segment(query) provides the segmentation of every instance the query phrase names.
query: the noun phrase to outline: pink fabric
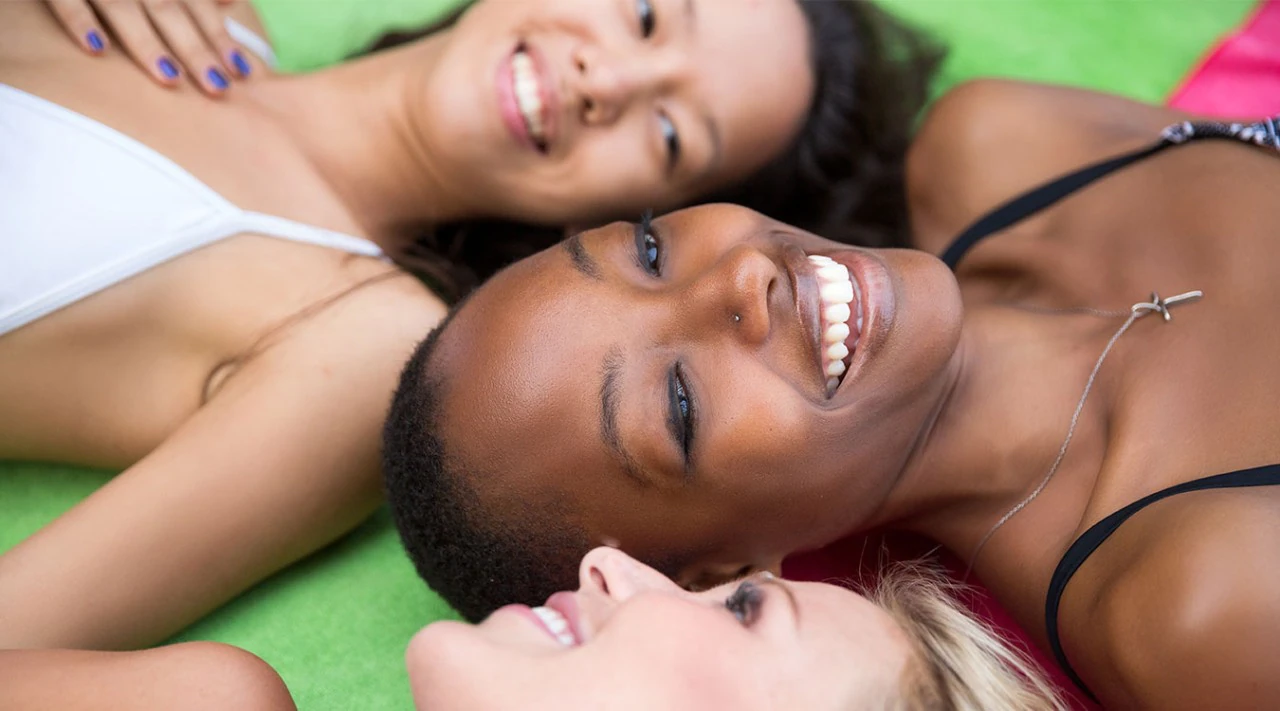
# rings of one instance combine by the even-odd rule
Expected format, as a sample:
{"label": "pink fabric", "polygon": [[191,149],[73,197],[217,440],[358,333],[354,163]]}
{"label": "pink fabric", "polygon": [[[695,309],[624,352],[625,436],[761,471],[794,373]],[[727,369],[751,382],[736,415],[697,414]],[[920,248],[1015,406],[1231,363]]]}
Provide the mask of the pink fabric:
{"label": "pink fabric", "polygon": [[[853,586],[872,578],[885,564],[897,560],[912,560],[929,554],[938,547],[927,539],[899,534],[874,534],[847,538],[817,551],[791,556],[784,562],[783,573],[789,579],[828,582]],[[995,600],[978,581],[971,579],[966,583],[971,590],[961,599],[973,613],[1034,659],[1063,693],[1072,708],[1081,711],[1093,711],[1099,708],[1083,697],[1056,664],[1049,653],[1039,649],[1027,634]],[[964,565],[953,555],[944,551],[941,555],[941,562],[953,578],[959,580],[964,576]]]}
{"label": "pink fabric", "polygon": [[1190,113],[1227,118],[1257,118],[1280,114],[1280,0],[1263,0],[1242,29],[1228,36],[1215,47],[1201,64],[1172,95],[1168,102],[1170,106]]}

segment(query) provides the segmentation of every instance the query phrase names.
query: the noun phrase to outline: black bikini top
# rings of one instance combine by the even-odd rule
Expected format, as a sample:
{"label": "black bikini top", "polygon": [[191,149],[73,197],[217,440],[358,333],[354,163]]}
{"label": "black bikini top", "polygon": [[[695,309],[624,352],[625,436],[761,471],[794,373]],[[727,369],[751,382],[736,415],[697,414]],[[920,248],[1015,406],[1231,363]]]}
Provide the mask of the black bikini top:
{"label": "black bikini top", "polygon": [[1200,140],[1223,139],[1240,141],[1280,151],[1280,116],[1251,124],[1208,122],[1186,122],[1168,127],[1162,133],[1160,140],[1150,146],[1089,165],[1034,188],[997,207],[964,230],[941,255],[942,260],[954,270],[966,253],[981,240],[1016,224],[1055,204],[1092,183],[1116,171],[1150,157],[1169,148]]}
{"label": "black bikini top", "polygon": [[[1280,150],[1280,116],[1250,124],[1207,122],[1186,122],[1167,127],[1158,142],[1141,149],[1097,162],[1043,184],[999,206],[972,224],[957,237],[942,255],[942,259],[953,271],[969,250],[980,241],[1012,226],[1059,202],[1084,187],[1114,172],[1172,147],[1198,140],[1227,139]],[[1072,544],[1060,561],[1051,579],[1046,601],[1045,620],[1049,643],[1056,660],[1073,682],[1092,700],[1096,698],[1071,666],[1062,647],[1058,627],[1058,613],[1062,595],[1071,578],[1092,553],[1129,518],[1150,504],[1176,494],[1208,489],[1280,485],[1280,464],[1210,476],[1173,486],[1145,497],[1108,516],[1091,527]]]}

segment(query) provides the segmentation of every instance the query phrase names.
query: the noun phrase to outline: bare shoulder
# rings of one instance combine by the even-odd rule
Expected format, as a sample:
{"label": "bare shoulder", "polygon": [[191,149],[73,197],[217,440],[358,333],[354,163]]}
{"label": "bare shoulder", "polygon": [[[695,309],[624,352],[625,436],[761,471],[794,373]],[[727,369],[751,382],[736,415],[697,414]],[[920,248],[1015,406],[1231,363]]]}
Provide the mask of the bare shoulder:
{"label": "bare shoulder", "polygon": [[406,273],[398,272],[369,280],[330,302],[321,302],[298,316],[297,321],[281,329],[279,334],[267,338],[261,353],[253,356],[253,361],[262,361],[268,371],[277,367],[294,368],[307,363],[322,367],[328,376],[385,378],[387,372],[397,373],[416,345],[447,315],[448,307],[422,284]]}
{"label": "bare shoulder", "polygon": [[916,246],[939,254],[962,229],[997,205],[1042,182],[1098,159],[1154,141],[1161,128],[1182,117],[1178,113],[1111,95],[1081,89],[998,79],[980,79],[961,84],[937,100],[929,110],[908,153],[907,177],[910,206]]}
{"label": "bare shoulder", "polygon": [[1096,578],[1093,589],[1076,590],[1076,595],[1093,601],[1093,623],[1081,625],[1068,653],[1074,665],[1107,707],[1160,709],[1265,708],[1280,696],[1280,679],[1274,669],[1280,654],[1280,499],[1268,488],[1205,491],[1171,498],[1154,506],[1134,533],[1117,542],[1128,550],[1109,556],[1110,573]]}
{"label": "bare shoulder", "polygon": [[369,281],[328,302],[315,304],[247,354],[210,396],[210,404],[229,399],[255,402],[250,417],[266,421],[286,418],[285,411],[303,410],[287,417],[332,419],[341,432],[321,437],[318,430],[292,434],[293,445],[278,442],[277,447],[303,446],[316,451],[345,452],[371,464],[376,462],[382,422],[404,366],[416,347],[447,316],[447,306],[410,275],[399,272]]}

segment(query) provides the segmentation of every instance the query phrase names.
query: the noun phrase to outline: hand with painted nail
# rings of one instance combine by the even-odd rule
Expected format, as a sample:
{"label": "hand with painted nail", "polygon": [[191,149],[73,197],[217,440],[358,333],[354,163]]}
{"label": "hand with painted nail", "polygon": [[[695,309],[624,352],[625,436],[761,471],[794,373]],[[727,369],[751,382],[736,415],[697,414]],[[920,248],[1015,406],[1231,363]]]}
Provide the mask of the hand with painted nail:
{"label": "hand with painted nail", "polygon": [[162,86],[173,88],[180,86],[184,75],[207,95],[217,97],[225,95],[233,78],[247,78],[253,70],[248,53],[238,47],[228,34],[219,5],[228,5],[237,0],[44,0],[50,9],[79,45],[93,56],[110,52],[112,41],[131,57],[140,68]]}

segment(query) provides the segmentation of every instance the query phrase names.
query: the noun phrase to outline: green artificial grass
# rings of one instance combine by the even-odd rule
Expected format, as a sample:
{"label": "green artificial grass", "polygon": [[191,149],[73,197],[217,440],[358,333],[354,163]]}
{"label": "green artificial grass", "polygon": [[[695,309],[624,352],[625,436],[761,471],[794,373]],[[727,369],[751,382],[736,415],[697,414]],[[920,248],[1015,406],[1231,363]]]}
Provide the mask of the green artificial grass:
{"label": "green artificial grass", "polygon": [[944,41],[951,50],[936,89],[940,91],[960,81],[977,76],[1001,76],[1043,82],[1062,83],[1111,92],[1154,103],[1162,103],[1218,38],[1243,21],[1257,0],[879,0],[883,7]]}
{"label": "green artificial grass", "polygon": [[[412,708],[402,658],[404,647],[414,632],[427,622],[455,615],[417,580],[383,509],[346,539],[255,588],[178,636],[177,640],[210,639],[237,645],[256,653],[279,670],[303,710],[400,710]],[[1252,0],[881,0],[887,8],[933,33],[952,48],[936,91],[973,76],[996,75],[1079,85],[1161,102],[1218,37],[1240,22],[1253,5]],[[434,21],[457,3],[442,0],[256,0],[286,68],[299,70],[342,58],[366,44],[384,28]],[[0,550],[7,550],[100,486],[109,475],[70,467],[0,462]]]}

